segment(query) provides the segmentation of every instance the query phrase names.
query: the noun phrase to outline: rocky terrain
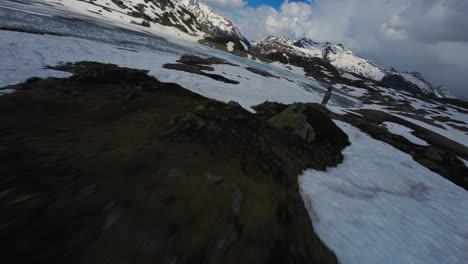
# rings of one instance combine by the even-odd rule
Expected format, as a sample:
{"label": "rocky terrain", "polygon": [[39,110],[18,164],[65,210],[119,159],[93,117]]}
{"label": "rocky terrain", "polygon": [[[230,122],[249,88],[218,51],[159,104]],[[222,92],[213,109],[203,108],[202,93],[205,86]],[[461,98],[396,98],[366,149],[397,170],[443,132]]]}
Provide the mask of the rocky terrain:
{"label": "rocky terrain", "polygon": [[394,69],[386,69],[356,55],[342,44],[334,44],[329,42],[323,43],[316,42],[306,38],[298,40],[282,37],[271,36],[263,40],[257,41],[253,43],[252,53],[258,57],[261,57],[287,65],[293,65],[304,69],[307,74],[323,82],[333,84],[359,80],[362,81],[361,87],[367,82],[371,85],[375,83],[388,87],[409,92],[415,95],[419,95],[433,98],[454,97],[446,88],[434,87],[417,72],[399,72]]}
{"label": "rocky terrain", "polygon": [[250,46],[250,42],[245,38],[237,27],[230,21],[224,17],[221,16],[212,11],[208,6],[202,3],[198,0],[184,0],[182,1],[185,5],[195,16],[203,29],[214,37],[221,38],[221,37],[228,38],[239,43],[241,46],[238,47],[239,50],[243,50],[247,51],[248,47]]}
{"label": "rocky terrain", "polygon": [[[2,179],[0,188],[2,259],[9,262],[62,263],[101,263],[105,261],[124,263],[136,261],[140,263],[235,263],[244,262],[267,263],[335,263],[336,259],[315,234],[298,191],[297,174],[306,168],[325,169],[342,161],[341,150],[349,144],[347,137],[330,119],[324,110],[315,105],[297,105],[292,107],[267,103],[258,107],[260,114],[254,115],[233,102],[226,104],[197,95],[175,84],[160,82],[143,71],[89,62],[61,65],[57,69],[74,73],[69,79],[32,79],[14,87],[18,92],[0,97],[0,109],[5,114],[0,122],[0,154]],[[293,132],[309,126],[309,138]],[[271,121],[278,112],[288,114],[280,121]]]}
{"label": "rocky terrain", "polygon": [[[376,263],[465,263],[467,258],[468,189],[468,102],[451,97],[446,88],[433,86],[418,73],[386,69],[358,56],[343,45],[272,37],[249,46],[238,37],[211,33],[201,18],[221,20],[215,13],[195,14],[186,4],[171,1],[109,0],[83,1],[74,0],[42,1],[0,0],[0,111],[0,216],[1,258],[8,263]],[[325,95],[331,97],[326,106],[320,105]]]}

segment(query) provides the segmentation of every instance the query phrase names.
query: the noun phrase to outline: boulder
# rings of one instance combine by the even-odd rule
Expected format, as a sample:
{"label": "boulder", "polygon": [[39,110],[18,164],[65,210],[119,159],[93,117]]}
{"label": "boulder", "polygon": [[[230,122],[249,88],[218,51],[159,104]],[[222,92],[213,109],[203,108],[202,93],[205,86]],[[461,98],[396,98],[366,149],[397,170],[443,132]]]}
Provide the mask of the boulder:
{"label": "boulder", "polygon": [[307,121],[306,117],[303,112],[305,111],[306,106],[302,104],[293,104],[278,114],[269,119],[269,121],[272,125],[276,127],[290,132],[300,137],[309,143],[313,142],[316,138],[315,130]]}

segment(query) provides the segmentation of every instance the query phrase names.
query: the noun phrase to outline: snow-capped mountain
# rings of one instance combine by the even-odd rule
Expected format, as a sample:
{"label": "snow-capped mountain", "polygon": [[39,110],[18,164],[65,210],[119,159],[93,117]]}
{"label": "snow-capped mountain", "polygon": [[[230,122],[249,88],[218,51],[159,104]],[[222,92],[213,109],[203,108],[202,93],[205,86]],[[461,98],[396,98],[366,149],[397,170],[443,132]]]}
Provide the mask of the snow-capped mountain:
{"label": "snow-capped mountain", "polygon": [[150,28],[163,26],[176,28],[181,31],[193,35],[202,35],[203,31],[194,14],[186,8],[184,4],[174,0],[90,0],[86,1],[70,0],[57,0],[59,1],[45,0],[51,4],[60,6],[72,11],[95,16],[97,15],[109,19],[115,20],[126,23],[138,24]]}
{"label": "snow-capped mountain", "polygon": [[196,17],[203,30],[208,33],[214,35],[219,35],[224,36],[233,37],[242,41],[245,45],[250,46],[249,41],[245,38],[237,27],[230,21],[224,17],[219,15],[215,13],[206,5],[202,3],[198,0],[180,0]]}
{"label": "snow-capped mountain", "polygon": [[182,32],[194,37],[199,40],[204,38],[225,46],[230,42],[236,43],[235,48],[239,50],[246,51],[250,46],[249,42],[232,22],[214,12],[206,5],[196,0],[44,0],[50,4],[71,11],[92,16],[108,19],[126,24],[135,24],[151,28],[152,31],[162,33],[181,36]]}
{"label": "snow-capped mountain", "polygon": [[[389,70],[377,65],[371,61],[365,59],[358,56],[341,44],[335,44],[328,42],[322,43],[304,38],[299,40],[295,40],[284,37],[277,37],[271,36],[266,39],[254,42],[252,50],[256,55],[261,56],[287,64],[303,67],[307,71],[304,65],[304,58],[307,63],[312,63],[320,62],[322,69],[319,73],[324,73],[329,76],[333,75],[333,69],[326,67],[327,63],[335,68],[335,78],[340,73],[358,75],[377,82],[382,82],[396,89],[405,90],[416,94],[437,97],[443,97],[450,96],[446,89],[441,92],[436,89],[417,72],[399,72],[393,69]],[[318,79],[328,82],[335,82],[330,78],[327,77]],[[316,77],[310,70],[309,66],[309,75]],[[317,60],[313,62],[309,60],[313,58]]]}
{"label": "snow-capped mountain", "polygon": [[434,90],[439,97],[448,98],[457,98],[449,89],[444,86],[440,85],[432,88],[434,89]]}
{"label": "snow-capped mountain", "polygon": [[283,37],[268,37],[266,39],[253,43],[255,50],[261,54],[265,55],[270,53],[281,52],[298,56],[312,58],[314,57],[323,59],[331,64],[338,69],[343,71],[355,73],[374,80],[381,80],[385,75],[385,70],[382,68],[369,61],[354,55],[353,52],[347,49],[341,44],[336,45],[329,42],[321,43],[315,42],[309,39],[294,40]]}

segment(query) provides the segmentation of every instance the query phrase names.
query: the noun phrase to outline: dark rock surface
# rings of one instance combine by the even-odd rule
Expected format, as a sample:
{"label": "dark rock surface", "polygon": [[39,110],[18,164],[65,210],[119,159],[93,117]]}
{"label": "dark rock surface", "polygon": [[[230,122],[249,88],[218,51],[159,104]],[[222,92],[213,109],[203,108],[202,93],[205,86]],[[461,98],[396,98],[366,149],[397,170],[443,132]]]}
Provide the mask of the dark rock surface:
{"label": "dark rock surface", "polygon": [[239,84],[239,81],[229,79],[218,74],[214,74],[205,72],[206,71],[214,71],[214,68],[207,65],[222,64],[226,64],[234,66],[237,66],[221,59],[215,57],[207,58],[201,58],[196,56],[188,55],[184,55],[178,60],[179,64],[175,64],[169,63],[164,65],[163,68],[187,72],[204,76],[211,78],[217,81],[233,84]]}
{"label": "dark rock surface", "polygon": [[310,144],[269,124],[266,119],[270,113],[254,115],[234,103],[226,104],[205,98],[174,84],[161,82],[147,75],[145,71],[122,68],[112,65],[85,62],[53,68],[74,72],[75,76],[65,79],[38,79],[11,87],[19,91],[0,97],[0,110],[3,114],[0,120],[0,210],[1,259],[6,263],[337,263],[336,257],[320,240],[315,233],[299,193],[297,177],[305,168],[324,170],[342,161],[341,150],[349,143],[345,134],[335,126],[322,109],[314,105],[306,106],[305,117],[316,130],[316,140]]}

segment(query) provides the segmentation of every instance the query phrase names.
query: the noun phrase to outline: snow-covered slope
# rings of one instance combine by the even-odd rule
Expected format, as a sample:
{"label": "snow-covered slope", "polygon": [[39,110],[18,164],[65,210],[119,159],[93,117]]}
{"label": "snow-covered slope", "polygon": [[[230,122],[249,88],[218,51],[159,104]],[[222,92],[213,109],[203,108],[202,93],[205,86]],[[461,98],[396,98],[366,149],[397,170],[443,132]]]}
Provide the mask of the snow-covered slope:
{"label": "snow-covered slope", "polygon": [[[365,59],[358,56],[341,44],[334,44],[329,42],[321,43],[305,38],[296,41],[289,38],[271,36],[263,40],[253,42],[253,50],[257,55],[272,58],[272,56],[267,56],[277,53],[283,53],[283,56],[287,58],[293,56],[305,58],[319,58],[329,63],[338,70],[347,73],[356,74],[378,82],[382,81],[386,76],[394,76],[391,78],[387,78],[389,84],[396,86],[400,86],[401,89],[422,95],[441,97],[452,96],[446,89],[439,91],[436,89],[417,72],[406,72],[400,73],[393,69],[389,70],[377,65],[371,61]],[[288,61],[288,63],[294,64],[298,62]],[[299,67],[304,65],[295,65]],[[398,89],[400,87],[393,87]]]}
{"label": "snow-covered slope", "polygon": [[283,37],[268,37],[268,38],[253,43],[253,46],[262,54],[266,54],[274,52],[280,52],[289,53],[297,56],[310,57],[315,57],[323,59],[327,61],[339,70],[355,73],[374,80],[381,80],[385,75],[385,69],[382,68],[369,61],[357,56],[351,51],[347,49],[341,44],[336,45],[328,42],[324,43],[319,43],[305,38],[297,41]]}
{"label": "snow-covered slope", "polygon": [[403,72],[405,73],[400,73],[401,77],[402,75],[404,79],[410,82],[419,87],[419,88],[422,92],[427,94],[431,93],[435,92],[434,91],[431,84],[423,78],[421,74],[417,72],[413,72],[409,73],[410,72]]}
{"label": "snow-covered slope", "polygon": [[456,98],[456,96],[449,90],[444,86],[437,86],[432,88],[434,89],[434,90],[439,97],[448,98]]}
{"label": "snow-covered slope", "polygon": [[466,231],[468,227],[468,206],[466,202],[468,192],[444,179],[416,162],[408,155],[380,141],[374,139],[348,124],[337,121],[336,123],[350,136],[351,146],[344,150],[345,162],[324,172],[308,170],[299,178],[301,194],[314,224],[314,228],[327,245],[335,251],[340,263],[465,263],[468,256]]}
{"label": "snow-covered slope", "polygon": [[250,44],[246,38],[242,34],[238,28],[230,21],[224,17],[219,15],[215,13],[206,5],[202,3],[198,0],[181,0],[186,6],[196,17],[205,32],[207,32],[213,35],[219,35],[233,37],[238,39],[242,41],[245,45],[250,46]]}
{"label": "snow-covered slope", "polygon": [[194,14],[186,8],[184,4],[176,0],[83,0],[44,0],[51,4],[75,12],[87,15],[98,16],[124,23],[137,24],[146,27],[160,29],[159,31],[169,31],[166,29],[161,29],[161,26],[170,28],[174,28],[181,33],[187,33],[187,34],[201,37],[204,33]]}
{"label": "snow-covered slope", "polygon": [[[350,139],[351,145],[343,152],[345,162],[324,172],[308,170],[299,179],[300,189],[316,231],[343,263],[465,263],[467,258],[467,192],[435,172],[428,170],[409,155],[382,141],[372,138],[351,125],[337,122]],[[52,70],[47,67],[69,62],[90,61],[116,64],[120,66],[146,70],[160,81],[177,83],[194,92],[216,100],[227,102],[232,100],[238,102],[247,109],[266,100],[285,103],[300,102],[321,102],[325,89],[313,80],[272,66],[216,50],[194,43],[170,37],[164,38],[111,26],[98,20],[74,18],[76,13],[61,17],[50,7],[0,0],[0,27],[12,29],[15,25],[20,32],[0,30],[0,88],[6,85],[23,82],[32,77],[68,77],[68,73]],[[357,87],[347,86],[342,89],[362,100],[341,94],[336,89],[327,107],[336,114],[361,116],[357,110],[377,110],[406,120],[411,124],[424,128],[464,146],[468,146],[468,115],[461,107],[416,98],[410,94],[385,87]],[[227,84],[203,75],[164,68],[165,63],[175,63],[183,54],[196,54],[205,58],[212,56],[223,58],[234,65],[220,64],[213,65],[212,73],[238,82],[238,84]],[[417,134],[414,127],[396,127],[393,123],[393,129],[387,126],[394,137],[399,135],[414,143],[423,143],[409,150],[425,150],[425,143],[433,145],[436,139]],[[447,153],[433,150],[428,152],[430,164],[440,159],[444,164],[452,160],[444,158]],[[249,66],[266,71],[279,78],[265,76],[248,70]],[[353,73],[339,74],[351,81],[360,81]],[[38,31],[42,30],[53,34],[29,34],[25,29]],[[276,45],[277,51],[284,46],[296,50],[306,48],[287,45]],[[466,163],[467,155],[460,156],[459,167]],[[0,94],[12,93],[12,89],[0,89]],[[3,9],[1,5],[12,5],[11,9]],[[19,12],[18,8],[25,8],[27,12]],[[80,2],[91,8],[91,4]],[[283,39],[286,44],[292,41]]]}

